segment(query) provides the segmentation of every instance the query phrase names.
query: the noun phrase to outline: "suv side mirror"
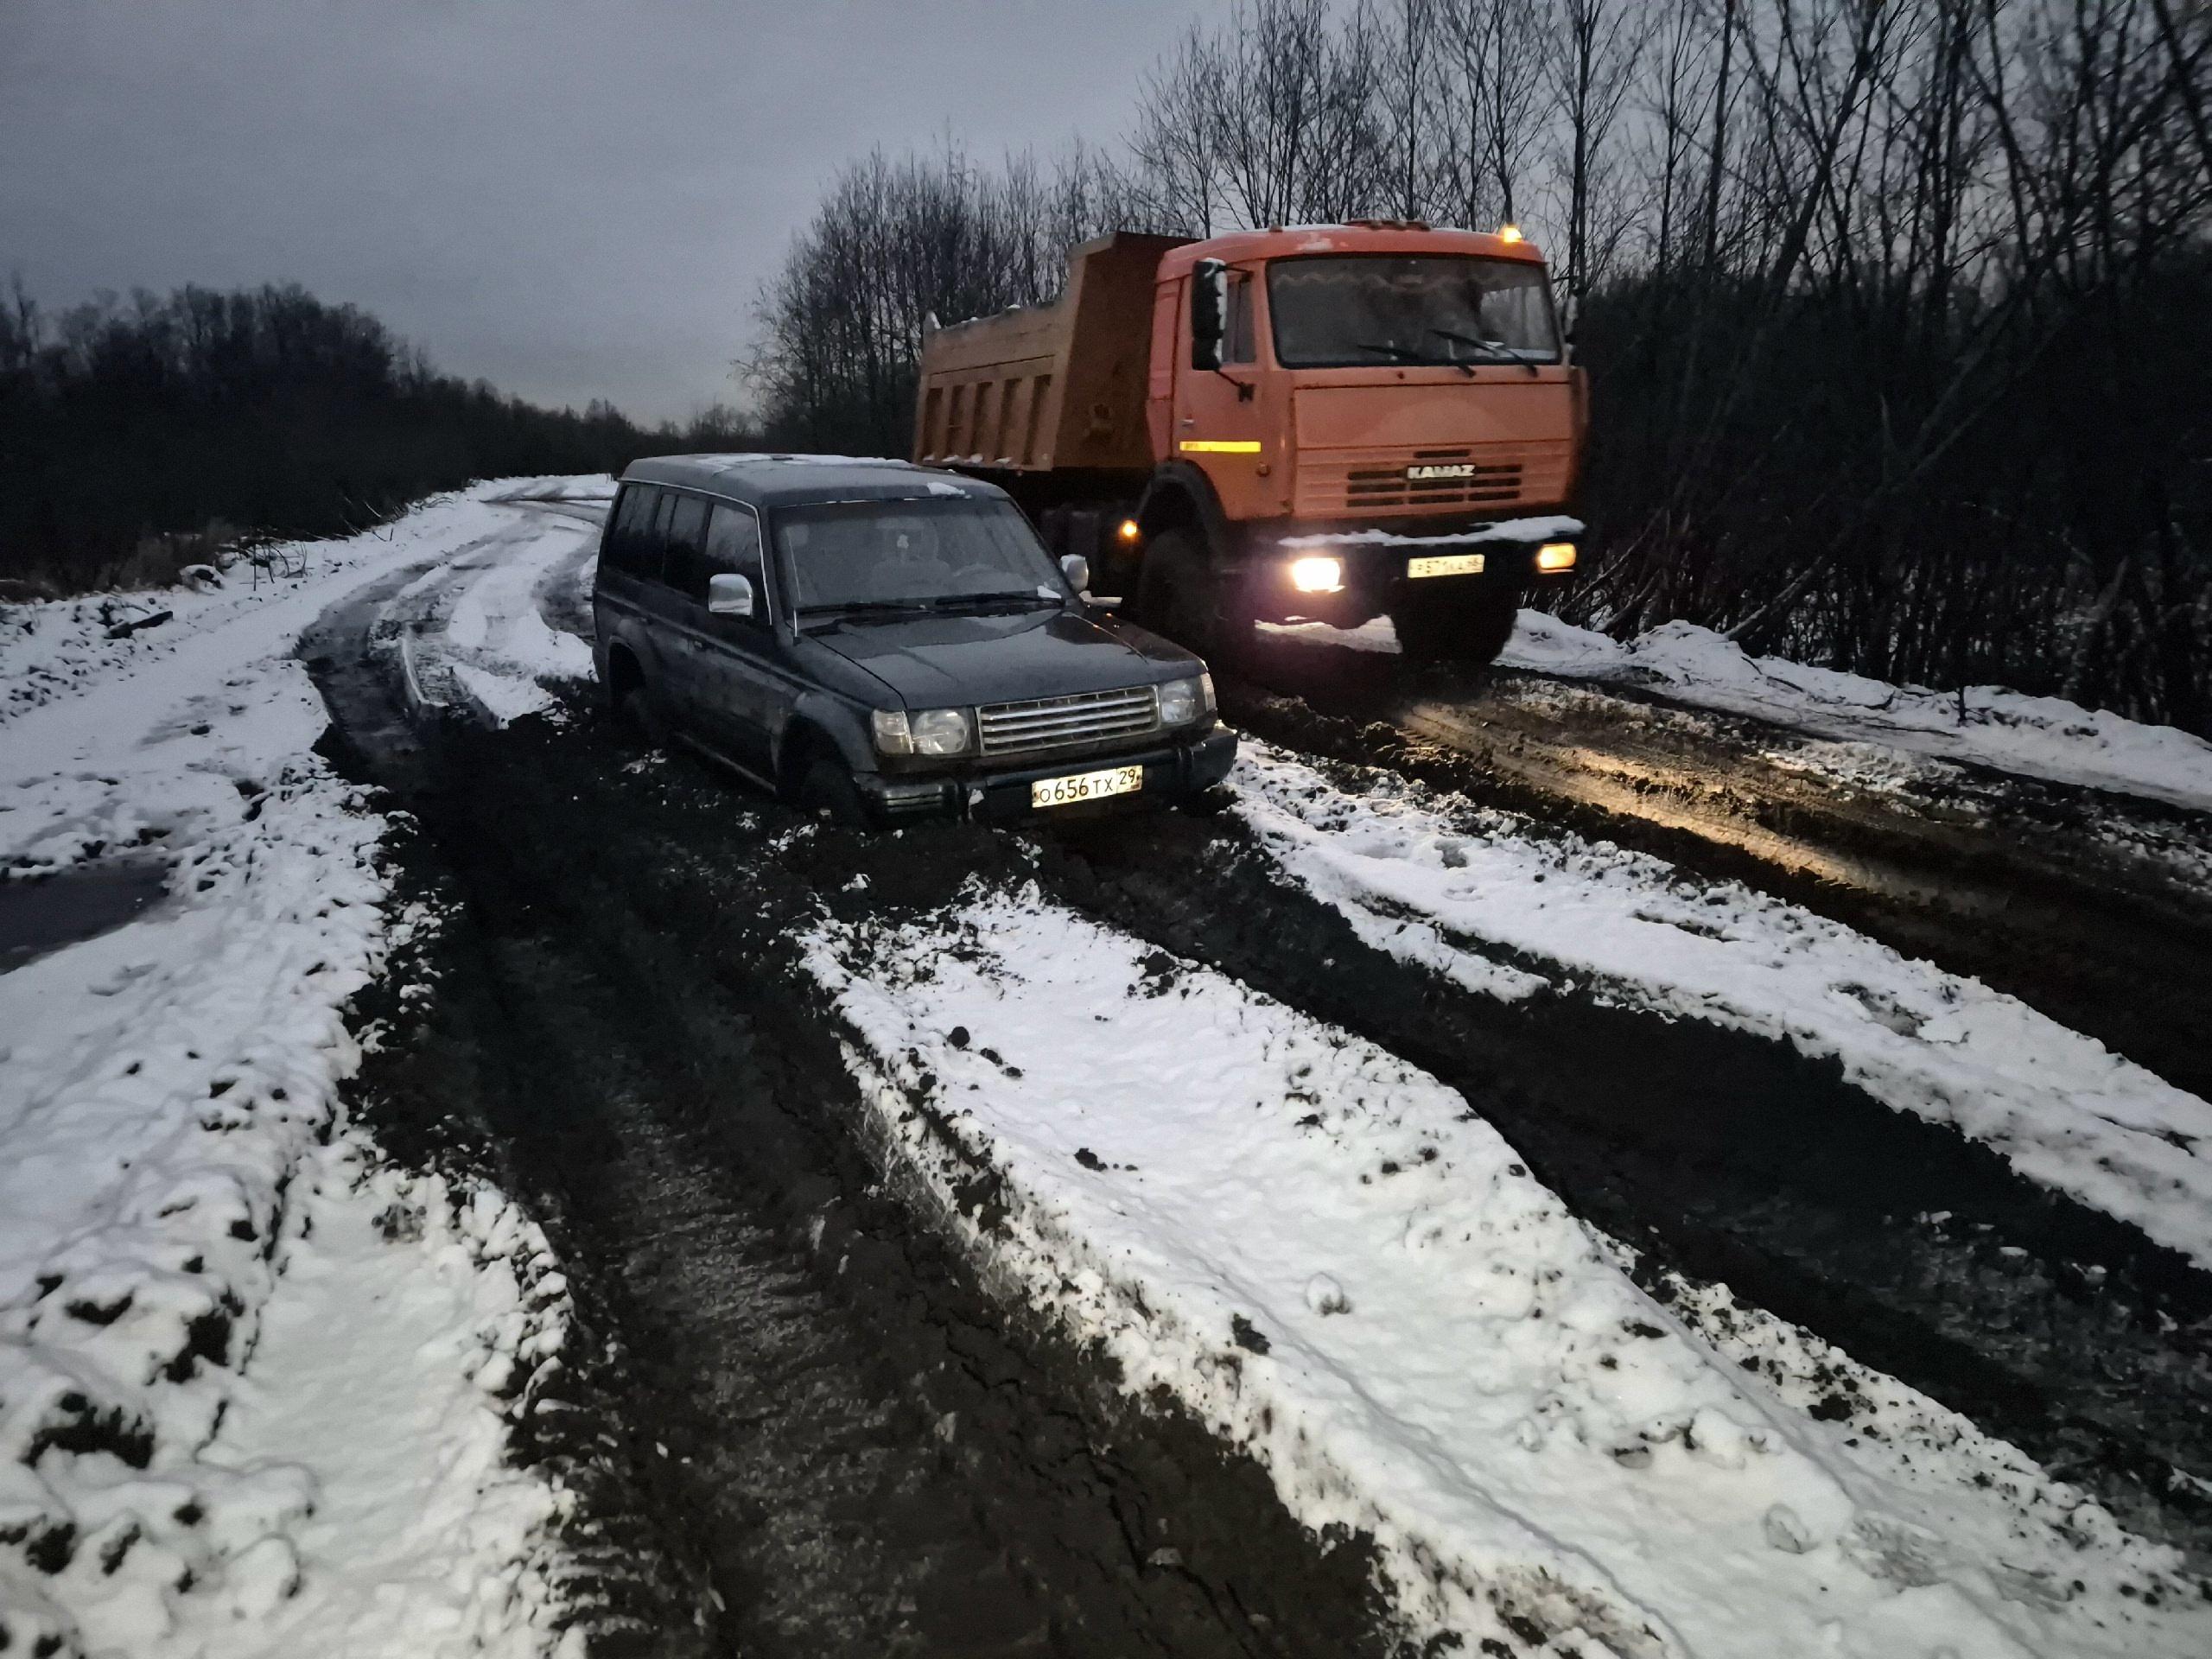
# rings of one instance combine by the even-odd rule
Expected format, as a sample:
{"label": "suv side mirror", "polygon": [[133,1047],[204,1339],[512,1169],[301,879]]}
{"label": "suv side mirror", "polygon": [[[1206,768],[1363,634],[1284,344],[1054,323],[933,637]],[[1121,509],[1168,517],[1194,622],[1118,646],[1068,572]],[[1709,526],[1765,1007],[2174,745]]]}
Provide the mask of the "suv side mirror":
{"label": "suv side mirror", "polygon": [[1090,573],[1089,562],[1084,556],[1071,554],[1061,557],[1060,567],[1063,575],[1072,588],[1080,595],[1090,585]]}
{"label": "suv side mirror", "polygon": [[754,614],[755,601],[753,585],[749,578],[741,574],[725,573],[711,575],[708,583],[707,608],[710,614],[749,617]]}
{"label": "suv side mirror", "polygon": [[1228,267],[1222,260],[1208,258],[1198,261],[1193,265],[1191,297],[1192,340],[1191,366],[1195,370],[1215,371],[1222,367],[1229,299]]}

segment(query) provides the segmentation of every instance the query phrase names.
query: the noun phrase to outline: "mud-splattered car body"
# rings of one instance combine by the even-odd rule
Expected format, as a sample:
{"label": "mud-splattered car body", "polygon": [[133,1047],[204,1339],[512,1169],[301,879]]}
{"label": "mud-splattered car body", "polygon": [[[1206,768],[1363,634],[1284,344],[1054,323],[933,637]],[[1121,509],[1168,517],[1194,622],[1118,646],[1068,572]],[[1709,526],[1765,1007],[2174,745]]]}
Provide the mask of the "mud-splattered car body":
{"label": "mud-splattered car body", "polygon": [[1203,791],[1227,773],[1236,742],[1216,721],[1211,681],[1199,658],[1134,625],[1091,612],[1078,593],[1084,572],[1054,564],[1016,507],[994,486],[903,463],[797,456],[705,455],[642,460],[627,469],[605,534],[594,596],[596,665],[610,696],[649,726],[715,757],[769,789],[855,821],[879,824],[933,816],[1006,817],[1106,803],[1160,804]]}

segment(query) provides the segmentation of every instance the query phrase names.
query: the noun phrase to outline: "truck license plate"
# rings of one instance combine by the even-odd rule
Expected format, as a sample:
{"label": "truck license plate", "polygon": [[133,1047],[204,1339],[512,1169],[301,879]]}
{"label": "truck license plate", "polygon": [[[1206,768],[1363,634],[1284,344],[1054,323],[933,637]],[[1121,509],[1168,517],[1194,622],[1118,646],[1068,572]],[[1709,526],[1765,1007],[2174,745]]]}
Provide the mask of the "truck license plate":
{"label": "truck license plate", "polygon": [[1033,781],[1031,786],[1031,804],[1033,809],[1055,806],[1140,791],[1143,783],[1143,766],[1129,766],[1102,771]]}
{"label": "truck license plate", "polygon": [[1484,555],[1471,553],[1408,558],[1406,575],[1410,578],[1481,575],[1484,568]]}

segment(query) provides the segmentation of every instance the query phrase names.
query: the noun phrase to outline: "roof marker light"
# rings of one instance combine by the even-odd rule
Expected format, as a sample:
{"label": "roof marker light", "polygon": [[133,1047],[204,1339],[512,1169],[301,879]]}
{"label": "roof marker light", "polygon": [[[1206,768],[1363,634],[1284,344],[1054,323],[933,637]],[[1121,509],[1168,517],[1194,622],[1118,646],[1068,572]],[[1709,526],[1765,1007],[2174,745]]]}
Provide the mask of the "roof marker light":
{"label": "roof marker light", "polygon": [[1523,239],[1523,235],[1517,225],[1509,222],[1501,226],[1498,233],[1499,239],[1508,245],[1521,243]]}

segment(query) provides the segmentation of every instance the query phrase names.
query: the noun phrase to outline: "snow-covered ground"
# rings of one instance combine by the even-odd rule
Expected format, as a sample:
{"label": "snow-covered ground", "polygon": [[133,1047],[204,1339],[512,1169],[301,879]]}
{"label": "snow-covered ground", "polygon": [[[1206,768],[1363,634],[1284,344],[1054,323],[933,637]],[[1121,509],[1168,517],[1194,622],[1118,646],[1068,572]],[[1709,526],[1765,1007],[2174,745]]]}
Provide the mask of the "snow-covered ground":
{"label": "snow-covered ground", "polygon": [[1593,1656],[2063,1656],[2201,1654],[2208,1626],[2171,1553],[2125,1535],[2098,1507],[1898,1383],[1859,1371],[1887,1440],[1809,1414],[1836,1383],[1822,1344],[1697,1287],[1678,1312],[1654,1302],[1457,1093],[1381,1050],[1046,902],[1033,891],[979,893],[934,918],[893,927],[822,922],[807,962],[859,1039],[851,1054],[896,1166],[931,1199],[1001,1286],[1105,1354],[1133,1397],[1162,1388],[1260,1461],[1302,1520],[1371,1534],[1389,1599],[1410,1635]]}
{"label": "snow-covered ground", "polygon": [[562,1343],[567,1303],[537,1230],[497,1193],[387,1169],[345,1117],[338,1090],[360,1054],[344,1007],[380,969],[398,926],[376,855],[385,822],[311,752],[326,714],[293,645],[324,607],[361,582],[448,556],[514,518],[482,486],[440,499],[372,535],[302,547],[301,576],[157,599],[175,614],[158,628],[110,641],[91,602],[11,608],[0,645],[10,694],[0,736],[0,862],[22,881],[127,849],[168,862],[167,898],[132,922],[0,976],[0,1645],[12,1651],[149,1655],[539,1653],[552,1644],[551,1533],[560,1495],[503,1460],[505,1411],[527,1407],[529,1376]]}
{"label": "snow-covered ground", "polygon": [[2150,1236],[2212,1268],[2212,1107],[2012,998],[1872,941],[1845,926],[1735,883],[1694,879],[1649,855],[1548,831],[1388,772],[1368,773],[1363,791],[1345,790],[1284,752],[1246,738],[1232,779],[1239,812],[1294,879],[1344,914],[1364,941],[1484,994],[1512,1000],[1573,983],[1599,998],[1753,1032],[1840,1062],[1847,1079],[1888,1105],[1949,1126],[1995,1148],[2024,1175],[2137,1225]]}
{"label": "snow-covered ground", "polygon": [[[1860,770],[1885,750],[1974,764],[2032,778],[2147,798],[2196,810],[2212,810],[2212,743],[2173,728],[2147,725],[2057,699],[1985,685],[1948,694],[1769,658],[1755,658],[1712,630],[1681,622],[1669,622],[1625,644],[1526,608],[1499,660],[1500,665],[1572,679],[1630,687],[1681,704],[1755,717],[1853,746]],[[1310,623],[1268,627],[1274,634],[1387,653],[1399,648],[1388,620],[1379,619],[1352,631]]]}

